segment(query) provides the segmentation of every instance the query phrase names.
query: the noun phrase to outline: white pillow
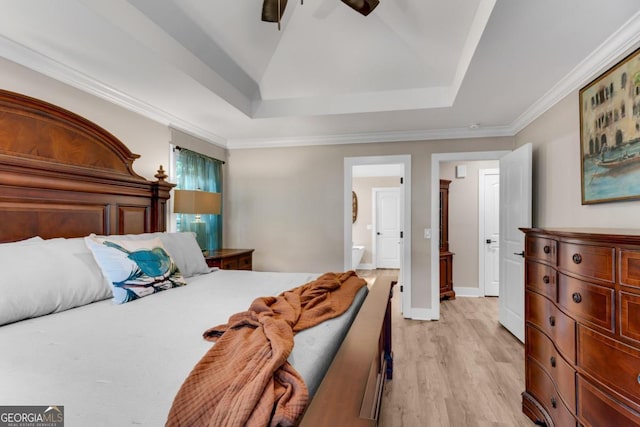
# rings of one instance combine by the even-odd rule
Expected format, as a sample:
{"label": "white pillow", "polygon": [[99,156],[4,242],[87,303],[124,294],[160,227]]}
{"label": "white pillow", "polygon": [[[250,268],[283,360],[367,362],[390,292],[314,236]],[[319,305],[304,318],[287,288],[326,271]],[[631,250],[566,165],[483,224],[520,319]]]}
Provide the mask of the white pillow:
{"label": "white pillow", "polygon": [[41,241],[33,241],[28,244],[18,244],[0,245],[0,264],[2,268],[0,280],[0,325],[65,310],[111,297],[111,290],[105,283],[101,273],[82,239],[52,239]]}
{"label": "white pillow", "polygon": [[31,244],[43,241],[43,239],[39,236],[35,236],[33,237],[18,241],[5,243],[0,243],[0,246],[9,245],[14,245],[12,246],[20,245]]}
{"label": "white pillow", "polygon": [[198,274],[205,274],[210,272],[210,270],[195,237],[195,233],[191,232],[165,233],[167,232],[156,232],[154,233],[146,233],[134,235],[121,235],[99,236],[97,237],[106,238],[115,242],[119,241],[134,240],[145,240],[153,238],[160,238],[164,246],[171,257],[175,262],[183,276],[188,278]]}
{"label": "white pillow", "polygon": [[150,295],[154,293],[175,287],[187,285],[179,269],[159,238],[155,238],[147,240],[113,240],[109,238],[102,238],[92,235],[85,238],[85,243],[92,253],[95,260],[112,287],[113,299],[115,303],[124,303]]}

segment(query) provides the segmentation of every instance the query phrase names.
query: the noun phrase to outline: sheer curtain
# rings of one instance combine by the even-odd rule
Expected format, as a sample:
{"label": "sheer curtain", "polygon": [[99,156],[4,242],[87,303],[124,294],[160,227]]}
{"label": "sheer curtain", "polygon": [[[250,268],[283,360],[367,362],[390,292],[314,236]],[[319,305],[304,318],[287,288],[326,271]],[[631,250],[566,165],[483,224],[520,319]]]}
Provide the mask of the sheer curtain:
{"label": "sheer curtain", "polygon": [[[222,193],[222,161],[179,147],[175,147],[175,154],[177,189],[192,190],[200,190],[204,191]],[[207,245],[207,249],[211,251],[221,248],[222,244],[222,214],[218,215],[201,215],[202,220],[206,223],[208,238]],[[194,221],[195,215],[189,214],[176,214],[176,223],[178,231],[189,231],[189,224]]]}

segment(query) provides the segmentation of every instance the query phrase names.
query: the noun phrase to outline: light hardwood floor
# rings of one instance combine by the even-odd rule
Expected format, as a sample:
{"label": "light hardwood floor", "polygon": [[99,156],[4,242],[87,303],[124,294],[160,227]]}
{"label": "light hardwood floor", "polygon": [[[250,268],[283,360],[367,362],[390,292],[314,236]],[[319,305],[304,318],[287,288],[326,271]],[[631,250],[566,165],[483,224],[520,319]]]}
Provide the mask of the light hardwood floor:
{"label": "light hardwood floor", "polygon": [[[525,388],[524,371],[524,346],[498,323],[498,298],[459,298],[441,303],[441,319],[437,321],[417,321],[404,319],[399,312],[399,288],[394,290],[392,323],[394,363],[394,379],[386,382],[381,409],[380,427],[460,427],[471,426],[514,427],[535,425],[521,412],[521,393]],[[386,276],[393,274],[394,270],[381,270],[377,275]],[[376,272],[362,273],[369,281],[375,276]]]}

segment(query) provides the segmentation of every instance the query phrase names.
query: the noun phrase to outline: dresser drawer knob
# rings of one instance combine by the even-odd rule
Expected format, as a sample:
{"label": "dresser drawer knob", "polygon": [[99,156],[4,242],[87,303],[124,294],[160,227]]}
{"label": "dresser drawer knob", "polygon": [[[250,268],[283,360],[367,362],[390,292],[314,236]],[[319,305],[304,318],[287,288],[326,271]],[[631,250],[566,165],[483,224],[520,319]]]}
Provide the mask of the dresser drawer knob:
{"label": "dresser drawer knob", "polygon": [[550,361],[551,367],[555,368],[556,366],[556,358],[553,356],[551,356]]}
{"label": "dresser drawer knob", "polygon": [[637,378],[637,381],[639,385],[640,383],[640,373]]}
{"label": "dresser drawer knob", "polygon": [[554,316],[550,316],[548,320],[549,320],[549,323],[552,327],[555,326],[556,320]]}
{"label": "dresser drawer knob", "polygon": [[556,408],[557,406],[557,401],[555,397],[551,397],[551,404],[553,408]]}
{"label": "dresser drawer knob", "polygon": [[582,261],[582,256],[579,254],[577,253],[573,255],[572,259],[575,264],[580,264]]}
{"label": "dresser drawer knob", "polygon": [[549,245],[545,245],[543,248],[543,252],[546,254],[549,254],[551,250],[550,246]]}
{"label": "dresser drawer knob", "polygon": [[550,279],[548,275],[543,276],[543,280],[542,278],[544,284],[548,284],[550,281]]}
{"label": "dresser drawer knob", "polygon": [[576,292],[572,294],[572,298],[575,303],[580,303],[582,300],[581,294],[577,292]]}

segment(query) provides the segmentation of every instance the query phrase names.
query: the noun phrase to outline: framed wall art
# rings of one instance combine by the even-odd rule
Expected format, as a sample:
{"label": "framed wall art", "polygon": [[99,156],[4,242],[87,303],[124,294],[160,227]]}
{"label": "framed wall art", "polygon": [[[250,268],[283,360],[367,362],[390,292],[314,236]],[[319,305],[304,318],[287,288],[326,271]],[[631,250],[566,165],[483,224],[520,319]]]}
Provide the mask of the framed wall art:
{"label": "framed wall art", "polygon": [[589,204],[625,200],[640,199],[640,49],[637,49],[580,90],[579,94],[580,112],[580,136],[582,204]]}
{"label": "framed wall art", "polygon": [[358,199],[356,194],[355,191],[352,191],[352,223],[355,223],[357,219],[358,213]]}

